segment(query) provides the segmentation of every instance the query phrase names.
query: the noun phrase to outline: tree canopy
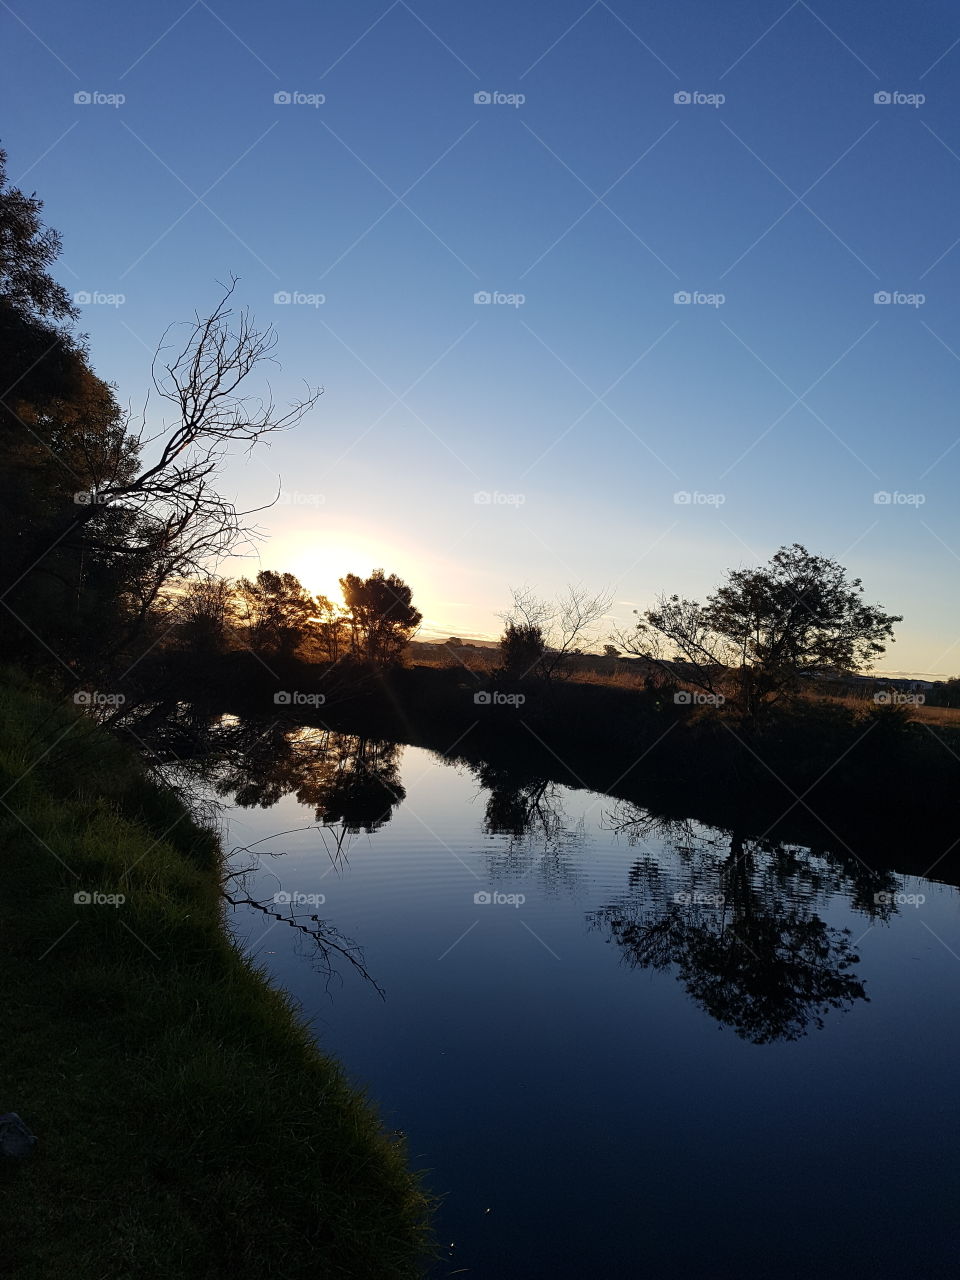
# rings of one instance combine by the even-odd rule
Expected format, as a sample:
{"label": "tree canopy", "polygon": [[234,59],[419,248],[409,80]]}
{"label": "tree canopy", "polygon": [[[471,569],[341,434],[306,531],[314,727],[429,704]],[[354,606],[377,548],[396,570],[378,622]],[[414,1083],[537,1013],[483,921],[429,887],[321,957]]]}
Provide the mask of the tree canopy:
{"label": "tree canopy", "polygon": [[412,604],[412,589],[395,574],[387,576],[383,569],[376,569],[364,580],[351,572],[340,580],[345,606],[352,656],[357,660],[382,666],[397,662],[422,621],[422,615]]}
{"label": "tree canopy", "polygon": [[703,604],[676,596],[661,596],[654,608],[640,615],[634,634],[618,638],[627,650],[665,667],[714,694],[733,675],[743,708],[754,715],[813,675],[834,670],[857,671],[867,668],[883,653],[901,617],[864,602],[861,579],[848,579],[846,570],[834,559],[810,553],[800,543],[781,547],[767,564],[753,569],[728,570],[726,580]]}

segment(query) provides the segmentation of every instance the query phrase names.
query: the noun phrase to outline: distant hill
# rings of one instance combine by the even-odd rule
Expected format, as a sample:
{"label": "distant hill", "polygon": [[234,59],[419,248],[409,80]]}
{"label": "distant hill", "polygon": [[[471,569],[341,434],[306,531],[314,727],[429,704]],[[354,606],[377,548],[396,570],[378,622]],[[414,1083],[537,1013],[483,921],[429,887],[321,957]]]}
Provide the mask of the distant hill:
{"label": "distant hill", "polygon": [[[929,688],[935,683],[945,681],[950,678],[947,674],[922,673],[903,671],[874,671],[861,674],[838,672],[825,673],[815,678],[826,681],[835,681],[857,686],[912,685],[914,689]],[[500,645],[497,640],[466,635],[462,636],[422,631],[409,647],[410,656],[415,659],[418,654],[425,659],[432,659],[461,647],[467,652],[496,650]],[[595,664],[604,670],[608,669],[612,660],[600,653],[585,653],[579,657],[579,666],[591,667]],[[616,661],[635,667],[645,666],[644,659],[624,654]],[[678,677],[682,679],[684,674],[684,663],[666,664],[673,667]],[[459,646],[451,646],[450,640],[459,640]]]}
{"label": "distant hill", "polygon": [[496,640],[474,637],[468,635],[456,636],[451,633],[427,632],[422,630],[419,634],[417,639],[412,642],[412,646],[421,645],[436,648],[445,646],[450,639],[460,639],[465,646],[476,648],[497,648],[500,643]]}

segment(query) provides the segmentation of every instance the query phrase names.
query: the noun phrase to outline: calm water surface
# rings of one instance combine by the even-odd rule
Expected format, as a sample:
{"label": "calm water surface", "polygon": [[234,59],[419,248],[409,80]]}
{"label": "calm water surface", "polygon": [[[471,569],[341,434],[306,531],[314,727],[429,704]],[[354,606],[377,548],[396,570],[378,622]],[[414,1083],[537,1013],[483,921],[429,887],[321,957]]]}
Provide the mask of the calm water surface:
{"label": "calm water surface", "polygon": [[247,881],[253,897],[308,895],[276,909],[322,920],[360,945],[367,969],[386,997],[341,960],[331,981],[307,939],[249,907],[231,914],[239,938],[309,1016],[319,1042],[377,1102],[387,1128],[405,1132],[412,1158],[443,1201],[438,1225],[445,1256],[433,1274],[491,1278],[952,1276],[958,1273],[957,1185],[960,1024],[960,916],[956,889],[931,880],[873,875],[853,857],[842,864],[801,848],[770,846],[696,824],[657,825],[641,810],[599,795],[445,761],[419,748],[393,748],[306,730],[285,743],[282,762],[220,775],[227,844],[256,847],[261,863]]}

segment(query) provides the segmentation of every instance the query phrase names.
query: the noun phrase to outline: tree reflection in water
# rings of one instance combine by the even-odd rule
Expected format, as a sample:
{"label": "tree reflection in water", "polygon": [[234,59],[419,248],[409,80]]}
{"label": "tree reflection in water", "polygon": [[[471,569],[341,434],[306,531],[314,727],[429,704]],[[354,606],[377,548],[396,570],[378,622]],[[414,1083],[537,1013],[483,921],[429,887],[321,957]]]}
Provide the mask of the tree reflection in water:
{"label": "tree reflection in water", "polygon": [[813,908],[830,893],[844,889],[877,916],[887,909],[873,904],[878,890],[893,883],[862,866],[857,879],[809,851],[732,834],[723,839],[699,837],[691,823],[664,823],[630,806],[620,806],[611,825],[637,844],[653,833],[671,836],[678,872],[667,876],[658,856],[642,856],[631,868],[629,894],[589,915],[593,926],[607,930],[631,966],[663,971],[674,969],[686,992],[706,1013],[750,1042],[759,1044],[800,1039],[810,1027],[821,1028],[829,1010],[845,1010],[868,998],[854,968],[859,961],[849,930],[829,926]]}
{"label": "tree reflection in water", "polygon": [[482,762],[471,764],[470,768],[481,787],[489,792],[484,809],[483,830],[487,836],[504,837],[490,854],[490,872],[495,881],[501,877],[536,876],[548,892],[554,892],[563,886],[571,889],[580,879],[574,869],[574,854],[585,839],[585,824],[582,817],[572,820],[563,808],[563,787],[538,775],[521,775],[517,771]]}
{"label": "tree reflection in water", "polygon": [[[589,923],[617,942],[628,965],[675,974],[687,993],[708,1015],[754,1044],[799,1040],[811,1028],[822,1028],[829,1011],[845,1011],[868,998],[855,970],[859,960],[850,931],[831,926],[818,914],[835,895],[844,895],[871,923],[895,913],[897,878],[871,870],[853,852],[819,851],[654,815],[622,801],[603,824],[640,850],[630,869],[627,893],[587,915]],[[277,721],[203,716],[183,705],[136,723],[131,730],[167,762],[191,757],[215,792],[243,807],[270,808],[288,794],[312,809],[328,854],[339,860],[351,835],[381,830],[406,796],[398,774],[402,745]],[[496,838],[489,851],[492,876],[539,878],[547,892],[576,889],[586,859],[577,848],[585,840],[585,818],[571,819],[564,810],[565,789],[533,772],[462,759],[486,792],[483,833]]]}
{"label": "tree reflection in water", "polygon": [[338,825],[351,834],[376,831],[388,822],[406,794],[400,781],[399,764],[402,747],[397,744],[310,728],[291,729],[281,723],[264,728],[259,724],[241,721],[224,732],[222,764],[214,780],[217,793],[232,797],[239,806],[269,808],[290,793],[298,802],[313,809],[317,822],[324,826]]}
{"label": "tree reflection in water", "polygon": [[[289,794],[312,809],[325,850],[335,864],[344,858],[348,839],[361,831],[374,832],[386,824],[406,795],[398,774],[402,745],[295,725],[282,721],[209,714],[190,704],[168,704],[162,707],[134,708],[124,726],[204,825],[216,825],[209,790],[243,808],[271,808]],[[263,845],[291,832],[282,830],[248,847],[230,849],[222,874],[222,895],[233,907],[247,907],[290,926],[327,979],[334,975],[334,958],[343,957],[383,995],[381,987],[365,969],[361,948],[313,911],[298,911],[289,894],[266,899],[252,895],[250,886],[262,865]],[[283,856],[274,849],[270,857]]]}

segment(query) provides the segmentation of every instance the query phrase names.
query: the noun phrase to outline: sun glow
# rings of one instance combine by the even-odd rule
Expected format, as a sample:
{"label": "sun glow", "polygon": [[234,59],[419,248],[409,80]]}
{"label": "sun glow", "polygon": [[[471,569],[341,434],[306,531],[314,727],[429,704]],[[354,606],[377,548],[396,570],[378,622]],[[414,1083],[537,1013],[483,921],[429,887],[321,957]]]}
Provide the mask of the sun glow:
{"label": "sun glow", "polygon": [[[350,572],[365,575],[370,571],[369,554],[359,554],[350,545],[337,543],[329,546],[314,548],[290,560],[290,571],[296,575],[307,590],[316,595],[323,595],[336,605],[341,605],[344,601],[338,580]],[[374,568],[380,561],[373,561]]]}
{"label": "sun glow", "polygon": [[275,530],[258,567],[293,573],[310,594],[326,596],[336,607],[344,602],[338,580],[351,572],[366,579],[376,567],[397,575],[413,589],[413,604],[423,615],[422,636],[486,634],[490,623],[485,621],[486,630],[478,632],[468,615],[475,611],[462,599],[462,569],[432,547],[398,541],[394,535],[371,526],[354,529],[349,524],[331,520],[331,527],[283,528]]}
{"label": "sun glow", "polygon": [[366,578],[375,568],[382,567],[387,573],[397,572],[404,576],[403,559],[377,539],[348,534],[294,540],[275,538],[275,544],[284,543],[283,547],[277,546],[277,563],[282,560],[284,569],[294,574],[310,593],[327,597],[336,605],[341,605],[343,600],[339,579],[351,572]]}

